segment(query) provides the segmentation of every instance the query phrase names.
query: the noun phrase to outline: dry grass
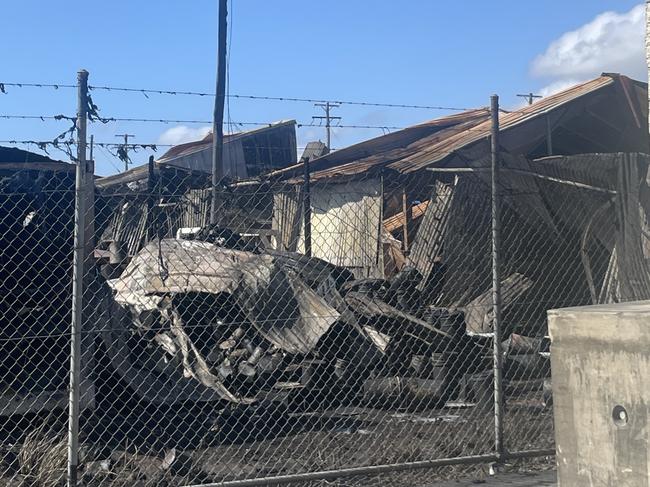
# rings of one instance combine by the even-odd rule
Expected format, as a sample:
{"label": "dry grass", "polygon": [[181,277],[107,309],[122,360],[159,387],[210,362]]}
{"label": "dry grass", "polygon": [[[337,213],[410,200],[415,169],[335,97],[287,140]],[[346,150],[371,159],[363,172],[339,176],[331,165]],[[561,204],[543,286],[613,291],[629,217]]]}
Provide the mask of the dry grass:
{"label": "dry grass", "polygon": [[27,484],[39,487],[55,487],[64,486],[66,481],[67,461],[67,443],[65,434],[52,432],[46,420],[41,426],[27,435],[18,454],[20,470]]}

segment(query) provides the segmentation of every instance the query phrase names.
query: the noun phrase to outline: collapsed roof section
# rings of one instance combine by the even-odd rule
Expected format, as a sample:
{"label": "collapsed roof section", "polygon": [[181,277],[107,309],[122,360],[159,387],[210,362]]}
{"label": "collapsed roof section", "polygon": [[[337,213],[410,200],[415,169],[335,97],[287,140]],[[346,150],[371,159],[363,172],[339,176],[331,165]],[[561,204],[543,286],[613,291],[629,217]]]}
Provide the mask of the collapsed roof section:
{"label": "collapsed roof section", "polygon": [[[603,152],[648,152],[647,121],[648,117],[647,96],[647,84],[613,73],[606,73],[597,78],[544,98],[532,105],[507,113],[500,113],[500,143],[503,151],[532,158],[554,155],[568,155]],[[441,118],[360,143],[311,161],[311,180],[348,178],[376,171],[391,171],[405,175],[417,172],[431,166],[461,167],[467,165],[467,161],[483,157],[488,153],[491,125],[488,109],[479,109]],[[295,183],[302,181],[302,163],[268,174],[272,179]]]}
{"label": "collapsed roof section", "polygon": [[320,141],[312,141],[307,143],[301,157],[301,161],[307,160],[308,161],[321,157],[329,153],[329,149],[326,144]]}
{"label": "collapsed roof section", "polygon": [[[223,163],[223,177],[230,179],[239,179],[257,176],[275,169],[294,164],[297,160],[297,153],[295,127],[295,120],[283,120],[253,130],[230,134],[224,136]],[[208,176],[212,173],[212,133],[200,140],[178,145],[171,148],[155,162],[155,171],[166,168],[189,174]],[[143,165],[121,173],[103,178],[96,183],[99,188],[109,188],[148,179],[148,165]]]}
{"label": "collapsed roof section", "polygon": [[52,159],[47,156],[24,150],[13,147],[8,147],[0,146],[0,171],[7,172],[12,172],[18,170],[69,172],[75,170],[75,165]]}
{"label": "collapsed roof section", "polygon": [[[295,120],[281,120],[253,130],[226,135],[224,139],[223,162],[223,176],[234,179],[252,177],[295,163],[297,159],[297,153],[295,127]],[[158,163],[210,173],[212,172],[212,156],[213,134],[209,133],[204,139],[180,145],[173,147],[159,159]]]}

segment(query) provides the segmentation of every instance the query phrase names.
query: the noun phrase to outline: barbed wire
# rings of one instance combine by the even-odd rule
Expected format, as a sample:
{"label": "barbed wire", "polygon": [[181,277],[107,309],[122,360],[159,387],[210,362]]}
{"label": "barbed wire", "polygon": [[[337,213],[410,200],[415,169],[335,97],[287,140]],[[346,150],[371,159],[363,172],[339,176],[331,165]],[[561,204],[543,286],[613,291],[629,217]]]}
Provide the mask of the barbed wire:
{"label": "barbed wire", "polygon": [[41,83],[27,83],[5,82],[0,82],[0,93],[7,94],[6,88],[8,86],[21,88],[25,87],[48,88],[52,88],[56,89],[63,88],[77,88],[77,85],[67,84]]}
{"label": "barbed wire", "polygon": [[[397,108],[422,109],[433,110],[458,111],[464,111],[471,110],[474,108],[436,105],[428,105],[397,103],[371,102],[364,101],[311,98],[289,97],[260,95],[238,94],[227,94],[228,98],[289,102],[320,103],[326,103],[326,102],[349,105]],[[165,90],[142,88],[133,88],[109,86],[89,85],[89,90],[101,90],[106,91],[142,93],[147,99],[149,94],[170,95],[177,95],[209,97],[215,96],[215,94],[210,92],[191,91],[181,90]],[[63,88],[77,88],[77,86],[68,84],[0,82],[0,92],[7,94],[6,87],[19,87],[52,88],[56,89]]]}
{"label": "barbed wire", "polygon": [[[165,124],[174,123],[203,124],[211,124],[211,120],[181,119],[167,119],[145,118],[113,117],[100,117],[94,116],[104,123],[113,122],[132,122],[155,123],[161,123]],[[50,120],[54,120],[58,121],[65,120],[76,120],[76,117],[69,116],[61,114],[55,115],[25,115],[1,114],[0,119],[29,119],[45,121]],[[338,124],[331,127],[362,129],[400,130],[404,128],[399,126],[381,125],[358,125]],[[228,124],[243,126],[274,126],[273,122],[249,122],[229,121]],[[316,123],[310,122],[304,123],[298,122],[297,127],[324,127],[322,123]]]}
{"label": "barbed wire", "polygon": [[[160,147],[176,147],[184,144],[169,144],[153,143],[149,142],[145,143],[131,143],[127,144],[116,142],[100,142],[94,141],[93,145],[100,147],[117,147],[140,148],[150,148],[154,150]],[[72,145],[77,145],[76,140],[68,140],[56,142],[50,140],[46,141],[9,139],[7,140],[0,140],[0,143],[13,144],[36,145]],[[287,149],[287,146],[255,146],[261,149]],[[304,149],[308,146],[297,146],[296,149]],[[90,145],[89,141],[86,145]]]}

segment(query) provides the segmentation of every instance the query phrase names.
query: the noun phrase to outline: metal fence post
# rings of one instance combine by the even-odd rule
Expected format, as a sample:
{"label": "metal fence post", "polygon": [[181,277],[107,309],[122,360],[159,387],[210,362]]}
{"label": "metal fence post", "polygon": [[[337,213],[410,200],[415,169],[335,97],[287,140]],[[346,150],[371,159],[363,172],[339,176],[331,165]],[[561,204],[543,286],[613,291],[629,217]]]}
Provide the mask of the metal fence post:
{"label": "metal fence post", "polygon": [[154,208],[156,203],[154,194],[155,188],[155,162],[154,157],[152,154],[148,160],[147,195],[147,222],[149,223],[147,226],[147,241],[157,237],[156,224],[155,220],[153,217]]}
{"label": "metal fence post", "polygon": [[85,216],[86,204],[85,186],[87,182],[86,173],[86,143],[88,72],[82,69],[78,74],[77,150],[77,159],[75,189],[74,250],[73,259],[72,321],[70,338],[71,342],[69,400],[68,437],[68,458],[67,473],[68,487],[76,487],[77,483],[80,397],[81,336],[83,313],[83,285],[86,254]]}
{"label": "metal fence post", "polygon": [[502,458],[505,452],[503,440],[503,406],[502,361],[501,332],[501,290],[500,267],[500,230],[500,204],[498,188],[499,180],[499,102],[498,95],[491,95],[491,186],[492,214],[492,292],[493,314],[493,359],[494,381],[494,406],[495,448],[498,458]]}
{"label": "metal fence post", "polygon": [[310,173],[309,159],[305,158],[303,161],[304,176],[303,193],[303,203],[304,237],[304,254],[310,258],[312,254],[311,217]]}

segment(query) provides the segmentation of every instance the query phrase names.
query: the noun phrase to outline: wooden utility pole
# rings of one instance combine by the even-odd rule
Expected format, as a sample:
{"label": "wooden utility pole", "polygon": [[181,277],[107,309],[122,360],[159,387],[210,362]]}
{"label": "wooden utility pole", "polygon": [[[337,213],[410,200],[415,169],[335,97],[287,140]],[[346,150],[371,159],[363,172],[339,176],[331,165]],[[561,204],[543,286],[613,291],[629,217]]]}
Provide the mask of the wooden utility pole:
{"label": "wooden utility pole", "polygon": [[541,95],[536,95],[531,92],[527,94],[518,94],[515,96],[521,97],[527,99],[528,103],[528,105],[532,105],[535,99],[539,98],[543,98],[543,96]]}
{"label": "wooden utility pole", "polygon": [[212,196],[211,201],[210,224],[214,225],[217,221],[217,188],[223,176],[223,122],[226,81],[226,54],[227,50],[226,46],[227,36],[227,0],[219,0],[218,43],[217,68],[216,93],[214,106],[213,123],[212,168]]}
{"label": "wooden utility pole", "polygon": [[321,107],[325,112],[325,116],[313,116],[312,119],[315,120],[325,120],[326,134],[327,142],[327,149],[331,151],[331,120],[340,120],[342,117],[332,117],[330,113],[331,109],[336,108],[340,106],[340,104],[332,103],[328,102],[324,103],[315,103],[315,106]]}
{"label": "wooden utility pole", "polygon": [[117,134],[114,136],[119,137],[123,137],[124,141],[124,161],[123,159],[124,165],[124,171],[128,170],[129,161],[128,154],[128,141],[129,137],[135,137],[135,135],[133,134],[123,133],[125,134]]}

